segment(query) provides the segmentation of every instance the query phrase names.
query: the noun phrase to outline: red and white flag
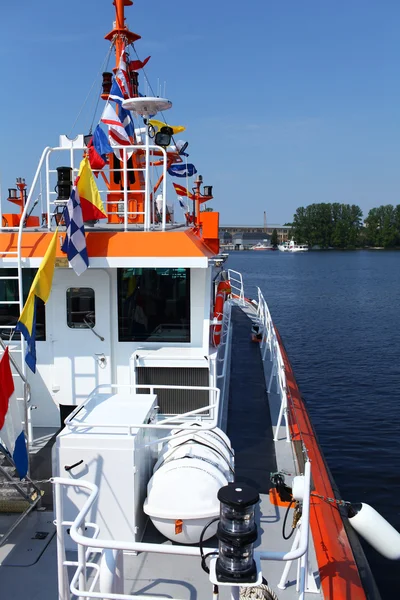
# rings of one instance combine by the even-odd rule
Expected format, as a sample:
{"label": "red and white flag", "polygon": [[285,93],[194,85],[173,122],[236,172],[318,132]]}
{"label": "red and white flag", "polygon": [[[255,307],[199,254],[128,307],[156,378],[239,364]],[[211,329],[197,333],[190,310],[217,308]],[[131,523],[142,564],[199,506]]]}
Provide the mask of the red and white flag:
{"label": "red and white flag", "polygon": [[121,52],[121,55],[117,71],[115,77],[123,93],[124,99],[132,97],[132,93],[129,78],[127,73],[127,69],[125,49]]}
{"label": "red and white flag", "polygon": [[[109,143],[114,149],[114,153],[117,158],[121,160],[123,159],[123,149],[117,149],[114,147],[119,145],[126,146],[132,146],[131,142],[126,132],[123,124],[111,104],[107,103],[100,121],[108,126],[108,131]],[[127,161],[130,158],[133,152],[131,151],[126,152]]]}
{"label": "red and white flag", "polygon": [[9,350],[7,347],[0,361],[0,443],[8,452],[12,458],[21,480],[26,476],[28,469],[28,458],[26,442],[20,410],[15,394],[15,388],[10,365]]}

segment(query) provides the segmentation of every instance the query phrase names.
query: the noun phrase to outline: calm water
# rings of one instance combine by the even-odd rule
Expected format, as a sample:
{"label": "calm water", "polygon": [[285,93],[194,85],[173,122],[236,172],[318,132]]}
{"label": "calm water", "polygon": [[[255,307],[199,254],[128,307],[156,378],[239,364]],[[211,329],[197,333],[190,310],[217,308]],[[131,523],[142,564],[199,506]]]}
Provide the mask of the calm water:
{"label": "calm water", "polygon": [[[256,284],[260,287],[269,305],[272,316],[282,335],[302,393],[306,401],[328,464],[345,500],[366,502],[372,505],[400,531],[400,252],[357,251],[353,252],[314,252],[293,255],[279,252],[238,252],[230,254],[227,266],[243,273],[247,297],[256,297]],[[363,545],[383,599],[400,598],[400,577],[398,564],[383,558],[368,546]]]}

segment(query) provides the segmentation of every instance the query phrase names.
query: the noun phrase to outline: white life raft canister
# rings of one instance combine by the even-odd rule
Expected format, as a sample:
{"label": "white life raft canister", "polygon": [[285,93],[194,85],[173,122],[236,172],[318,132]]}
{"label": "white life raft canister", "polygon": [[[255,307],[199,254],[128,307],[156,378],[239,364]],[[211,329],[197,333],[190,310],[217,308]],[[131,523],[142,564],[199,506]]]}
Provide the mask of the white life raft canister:
{"label": "white life raft canister", "polygon": [[[229,439],[223,431],[217,428],[213,430],[204,430],[193,428],[193,431],[177,430],[172,432],[174,437],[165,444],[160,454],[147,488],[148,494],[144,504],[144,512],[149,515],[154,525],[164,536],[173,541],[185,544],[198,543],[204,526],[212,519],[219,516],[220,507],[217,495],[219,489],[234,479],[234,458]],[[208,539],[216,533],[217,522],[206,530],[204,540]]]}

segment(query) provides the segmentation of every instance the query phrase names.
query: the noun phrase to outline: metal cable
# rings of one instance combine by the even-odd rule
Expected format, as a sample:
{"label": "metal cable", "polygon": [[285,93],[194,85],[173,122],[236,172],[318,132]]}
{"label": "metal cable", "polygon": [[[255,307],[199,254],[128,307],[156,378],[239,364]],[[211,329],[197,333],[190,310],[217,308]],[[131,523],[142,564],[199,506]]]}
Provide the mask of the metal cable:
{"label": "metal cable", "polygon": [[[140,70],[142,70],[145,80],[147,83],[154,97],[156,97],[156,95],[150,82],[149,78],[148,78],[146,73],[144,67]],[[140,58],[136,50],[134,43],[131,43],[131,46],[138,60],[141,62]],[[162,110],[160,113],[161,114],[165,124],[166,124],[166,119]],[[176,143],[175,140],[173,136],[171,136],[173,142],[176,147]]]}
{"label": "metal cable", "polygon": [[[82,105],[74,122],[68,135],[69,138],[71,138],[72,133],[87,102],[97,81],[99,76],[103,71],[105,67],[108,63],[111,52],[114,45],[114,40],[110,46],[105,58],[102,63],[101,67],[95,78],[89,91]],[[96,108],[97,111],[97,105]],[[98,99],[97,102],[98,104]],[[94,122],[94,117],[93,120]],[[93,126],[93,121],[92,124]]]}

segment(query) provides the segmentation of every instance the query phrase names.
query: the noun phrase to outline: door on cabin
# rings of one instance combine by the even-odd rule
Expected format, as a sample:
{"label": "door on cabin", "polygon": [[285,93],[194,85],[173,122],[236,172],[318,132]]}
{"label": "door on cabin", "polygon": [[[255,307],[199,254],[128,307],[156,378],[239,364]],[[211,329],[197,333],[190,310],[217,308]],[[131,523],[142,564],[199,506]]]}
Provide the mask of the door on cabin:
{"label": "door on cabin", "polygon": [[52,324],[49,338],[51,342],[53,358],[51,389],[54,401],[58,404],[80,404],[98,385],[111,383],[111,350],[110,279],[108,273],[101,269],[89,269],[79,277],[70,269],[56,269],[54,276],[51,296],[48,308],[48,322]]}

